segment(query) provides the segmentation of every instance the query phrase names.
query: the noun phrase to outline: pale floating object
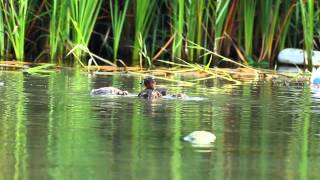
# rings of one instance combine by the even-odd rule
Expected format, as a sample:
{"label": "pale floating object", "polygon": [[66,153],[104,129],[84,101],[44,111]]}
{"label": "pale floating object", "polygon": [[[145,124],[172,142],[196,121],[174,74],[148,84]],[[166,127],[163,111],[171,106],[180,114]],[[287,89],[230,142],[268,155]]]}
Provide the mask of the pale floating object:
{"label": "pale floating object", "polygon": [[314,68],[312,72],[312,74],[310,80],[310,84],[311,92],[314,94],[320,95],[320,68],[316,69]]}
{"label": "pale floating object", "polygon": [[[307,64],[306,55],[307,57],[307,55],[304,50],[300,49],[292,48],[287,48],[282,50],[281,50],[279,54],[278,55],[278,62],[285,64],[304,65],[306,61]],[[320,64],[320,51],[313,51],[312,60],[313,65],[315,66],[319,66]]]}
{"label": "pale floating object", "polygon": [[311,84],[318,85],[320,85],[320,68],[313,68],[313,69],[310,81],[311,81]]}
{"label": "pale floating object", "polygon": [[128,92],[127,91],[123,91],[117,88],[111,87],[101,87],[103,88],[93,89],[90,94],[93,96],[100,96],[113,95],[117,95],[124,96],[128,95]]}
{"label": "pale floating object", "polygon": [[216,136],[210,132],[204,131],[195,131],[191,133],[183,138],[183,140],[189,142],[193,144],[202,145],[208,145],[214,142],[216,138]]}
{"label": "pale floating object", "polygon": [[319,99],[320,97],[320,68],[313,68],[312,74],[310,80],[310,89],[312,93],[313,97]]}
{"label": "pale floating object", "polygon": [[2,82],[0,82],[0,86],[4,86],[4,83]]}

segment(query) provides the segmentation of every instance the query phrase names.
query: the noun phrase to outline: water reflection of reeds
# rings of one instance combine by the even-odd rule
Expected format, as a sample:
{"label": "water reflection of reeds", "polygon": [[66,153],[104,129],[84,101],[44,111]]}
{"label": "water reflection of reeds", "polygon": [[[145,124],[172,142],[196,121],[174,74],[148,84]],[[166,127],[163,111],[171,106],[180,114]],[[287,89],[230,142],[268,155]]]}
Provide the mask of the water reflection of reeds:
{"label": "water reflection of reeds", "polygon": [[[267,83],[258,86],[247,84],[230,88],[227,93],[204,94],[203,89],[185,88],[200,96],[205,96],[206,100],[193,102],[171,100],[147,101],[132,97],[108,98],[99,98],[88,96],[92,86],[110,85],[122,87],[135,92],[140,90],[140,79],[125,76],[109,77],[100,82],[99,77],[89,78],[85,75],[58,73],[39,78],[25,75],[16,72],[6,76],[0,75],[7,85],[0,90],[5,100],[0,100],[0,127],[1,131],[0,140],[3,144],[0,148],[0,174],[2,179],[47,178],[88,179],[92,178],[129,179],[226,179],[232,178],[247,179],[293,178],[317,179],[319,165],[319,126],[318,115],[311,110],[320,103],[312,100],[307,87],[298,91],[287,92],[288,98],[282,95],[286,89],[276,88]],[[217,139],[210,151],[202,152],[180,140],[184,135],[195,130],[207,130],[216,133]],[[180,86],[173,91],[181,91]],[[300,95],[292,98],[296,94]]]}

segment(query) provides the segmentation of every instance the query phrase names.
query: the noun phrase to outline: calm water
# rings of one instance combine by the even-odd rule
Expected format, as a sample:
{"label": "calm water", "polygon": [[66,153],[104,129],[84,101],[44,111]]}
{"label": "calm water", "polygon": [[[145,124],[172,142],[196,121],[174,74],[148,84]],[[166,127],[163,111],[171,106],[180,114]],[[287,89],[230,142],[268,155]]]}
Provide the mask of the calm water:
{"label": "calm water", "polygon": [[[141,78],[124,75],[89,77],[85,74],[70,72],[59,72],[46,77],[28,75],[20,72],[0,72],[0,81],[4,82],[5,86],[0,87],[0,179],[33,179],[137,179],[163,180],[210,179],[320,179],[320,99],[312,96],[308,87],[276,87],[267,82],[249,83],[242,85],[225,84],[213,80],[202,82],[191,87],[179,87],[174,83],[161,82],[157,83],[169,87],[172,92],[187,92],[190,96],[206,98],[200,101],[164,100],[148,101],[132,97],[90,97],[90,89],[105,86],[113,86],[125,89],[132,93],[139,93]],[[183,136],[195,130],[206,130],[214,132],[218,138],[213,147],[204,149],[196,148],[180,140]]]}

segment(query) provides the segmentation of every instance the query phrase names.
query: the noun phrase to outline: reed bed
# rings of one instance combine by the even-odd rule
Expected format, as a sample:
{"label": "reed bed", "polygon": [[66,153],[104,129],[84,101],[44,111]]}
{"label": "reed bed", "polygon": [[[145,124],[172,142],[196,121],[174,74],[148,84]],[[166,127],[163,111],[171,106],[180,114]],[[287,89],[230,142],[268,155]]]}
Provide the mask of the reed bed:
{"label": "reed bed", "polygon": [[[102,0],[98,0],[94,1],[90,0],[72,0],[66,5],[69,5],[69,9],[70,19],[72,26],[71,32],[71,36],[70,40],[73,45],[82,45],[87,46],[91,37],[98,14],[98,10],[101,6]],[[82,55],[82,51],[78,51],[78,49],[77,49],[74,54],[79,58],[83,58]]]}
{"label": "reed bed", "polygon": [[49,48],[51,64],[52,63],[56,62],[55,61],[60,64],[63,58],[63,55],[65,51],[65,49],[63,45],[68,41],[70,34],[69,30],[70,28],[70,24],[65,22],[71,21],[69,20],[70,16],[69,15],[67,1],[61,0],[53,0],[49,7],[51,11],[50,14],[49,34],[49,38],[50,50]]}
{"label": "reed bed", "polygon": [[3,17],[3,13],[4,12],[0,11],[0,57],[3,57],[5,54],[5,50],[4,39],[5,41],[4,34],[5,36],[4,31],[4,26]]}
{"label": "reed bed", "polygon": [[[58,0],[44,1],[44,8],[39,8],[41,2],[34,0],[23,0],[19,1],[8,0],[0,2],[0,55],[2,60],[34,61],[34,57],[42,56],[43,62],[62,64],[69,64],[70,60],[75,60],[84,66],[92,63],[92,57],[88,51],[108,61],[95,61],[95,63],[102,65],[106,63],[137,65],[154,68],[159,63],[158,59],[165,59],[169,62],[181,62],[180,59],[193,64],[201,64],[209,68],[222,66],[239,67],[239,64],[254,66],[259,66],[264,63],[272,67],[280,50],[287,47],[305,49],[307,53],[307,60],[309,69],[312,65],[311,58],[313,50],[319,47],[319,31],[320,24],[317,17],[320,12],[319,2],[312,0],[281,0],[268,0],[264,1],[250,0],[227,0],[223,1],[213,0],[209,1],[203,0],[161,0],[157,1],[141,0],[123,0],[119,1],[111,0],[107,1],[73,0],[68,1]],[[25,33],[37,29],[42,31],[40,39]],[[222,57],[226,57],[238,63],[238,64],[226,62]],[[194,44],[204,48],[195,48]]]}
{"label": "reed bed", "polygon": [[[31,7],[31,3],[27,0],[16,1],[12,0],[7,0],[9,1],[1,1],[1,7],[0,5],[2,12],[0,13],[4,15],[3,25],[4,27],[2,31],[5,31],[4,35],[7,40],[13,48],[12,48],[14,52],[16,59],[20,61],[24,60],[25,54],[25,35],[29,19],[29,14],[28,12]],[[2,38],[1,40],[4,42]]]}
{"label": "reed bed", "polygon": [[135,10],[134,23],[134,36],[133,47],[132,52],[133,50],[132,60],[132,64],[137,65],[140,59],[140,54],[141,44],[145,43],[149,33],[150,28],[154,19],[154,14],[156,6],[157,1],[143,0],[135,0],[134,3]]}
{"label": "reed bed", "polygon": [[123,27],[125,20],[127,9],[128,9],[129,1],[125,1],[125,4],[122,11],[120,9],[119,1],[114,1],[116,2],[112,3],[112,0],[110,0],[110,12],[112,25],[113,35],[113,57],[114,61],[116,61],[119,47],[120,43],[121,34],[123,29]]}
{"label": "reed bed", "polygon": [[304,39],[304,44],[307,54],[307,60],[308,68],[311,72],[312,70],[312,55],[313,47],[314,27],[314,0],[307,0],[306,2],[301,0],[298,2],[300,3],[301,11],[301,17],[303,29]]}

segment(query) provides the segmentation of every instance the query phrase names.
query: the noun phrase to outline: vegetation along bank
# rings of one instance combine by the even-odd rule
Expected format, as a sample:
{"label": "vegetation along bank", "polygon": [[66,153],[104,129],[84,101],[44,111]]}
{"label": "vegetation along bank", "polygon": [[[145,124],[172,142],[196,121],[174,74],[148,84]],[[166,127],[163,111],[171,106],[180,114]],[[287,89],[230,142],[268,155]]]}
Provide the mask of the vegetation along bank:
{"label": "vegetation along bank", "polygon": [[306,49],[307,55],[311,58],[312,51],[319,43],[319,2],[312,0],[206,0],[108,0],[71,0],[67,1],[63,0],[5,0],[0,2],[0,54],[1,60],[10,61],[48,62],[56,64],[72,65],[75,61],[82,65],[93,64],[113,64],[141,65],[145,67],[149,67],[155,64],[164,64],[163,59],[167,62],[181,63],[181,60],[188,63],[210,66],[226,66],[231,67],[239,65],[230,62],[226,57],[244,65],[271,67],[275,64],[276,56],[281,49],[288,47],[301,48]]}

